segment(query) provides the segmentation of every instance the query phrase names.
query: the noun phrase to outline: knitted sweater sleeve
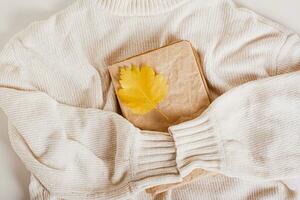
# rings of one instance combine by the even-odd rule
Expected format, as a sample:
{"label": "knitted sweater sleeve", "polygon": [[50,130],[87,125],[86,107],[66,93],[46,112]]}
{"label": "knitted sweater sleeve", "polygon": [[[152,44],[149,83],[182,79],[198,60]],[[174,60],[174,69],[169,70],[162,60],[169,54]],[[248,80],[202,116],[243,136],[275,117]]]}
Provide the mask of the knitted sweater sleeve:
{"label": "knitted sweater sleeve", "polygon": [[[84,86],[91,81],[95,81],[96,77],[92,79],[84,77],[90,72],[81,70],[74,65],[69,70],[67,65],[61,68],[55,67],[49,70],[52,65],[43,60],[42,52],[36,52],[35,49],[24,45],[21,39],[15,38],[4,50],[0,56],[0,107],[6,114],[9,120],[10,138],[13,147],[41,187],[36,187],[31,183],[31,199],[47,199],[49,194],[59,198],[68,199],[127,199],[131,194],[155,185],[181,181],[176,165],[174,141],[170,136],[159,133],[149,132],[139,130],[117,113],[102,110],[93,105],[88,96],[93,85],[101,85],[101,83]],[[92,90],[93,96],[99,96],[97,92]],[[57,84],[57,80],[67,82]],[[60,65],[57,60],[55,66]],[[87,92],[81,94],[81,90]]]}
{"label": "knitted sweater sleeve", "polygon": [[207,110],[202,115],[195,119],[181,124],[170,127],[169,131],[173,134],[177,150],[177,161],[180,172],[184,176],[196,168],[201,168],[219,172],[229,176],[252,180],[273,180],[300,177],[300,171],[300,84],[300,38],[295,34],[289,34],[277,57],[277,72],[276,76],[246,83],[227,92],[215,100]]}

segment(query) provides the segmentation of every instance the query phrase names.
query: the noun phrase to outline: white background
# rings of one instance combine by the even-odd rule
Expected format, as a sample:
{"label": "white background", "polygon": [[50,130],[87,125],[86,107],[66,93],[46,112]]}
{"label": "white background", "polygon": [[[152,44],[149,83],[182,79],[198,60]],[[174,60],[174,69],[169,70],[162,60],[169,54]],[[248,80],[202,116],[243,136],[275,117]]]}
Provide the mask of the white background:
{"label": "white background", "polygon": [[[38,20],[47,19],[49,16],[62,9],[73,2],[75,0],[0,0],[0,51],[5,44],[13,35],[29,25],[32,22]],[[0,200],[24,200],[29,199],[28,192],[29,175],[26,171],[23,165],[10,146],[7,131],[7,119],[0,109]],[[300,0],[234,0],[239,4],[267,17],[282,24],[299,33],[300,33]],[[295,187],[293,183],[291,187]]]}

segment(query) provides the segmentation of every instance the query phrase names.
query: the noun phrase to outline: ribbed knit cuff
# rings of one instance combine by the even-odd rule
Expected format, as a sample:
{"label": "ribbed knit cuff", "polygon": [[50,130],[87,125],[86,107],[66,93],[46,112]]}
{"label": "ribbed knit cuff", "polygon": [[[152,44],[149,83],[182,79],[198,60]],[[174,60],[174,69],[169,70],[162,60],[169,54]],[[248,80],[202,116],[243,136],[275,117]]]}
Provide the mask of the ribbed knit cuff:
{"label": "ribbed knit cuff", "polygon": [[48,200],[52,199],[54,200],[58,200],[58,199],[54,197],[50,197],[50,195],[49,193],[40,183],[33,175],[31,175],[30,180],[29,190],[30,192],[30,200]]}
{"label": "ribbed knit cuff", "polygon": [[220,167],[220,161],[221,157],[219,145],[218,140],[215,134],[215,130],[213,124],[209,118],[209,112],[206,111],[199,117],[195,119],[170,127],[169,131],[173,136],[175,143],[177,154],[176,160],[178,168],[182,177],[186,176],[194,170],[198,168],[203,169],[210,171],[214,171],[218,172]]}
{"label": "ribbed knit cuff", "polygon": [[165,135],[161,133],[148,131],[142,131],[135,139],[134,148],[132,148],[132,153],[131,157],[133,162],[131,163],[132,169],[132,179],[135,184],[134,186],[138,189],[144,189],[158,185],[165,184],[181,182],[182,178],[179,173],[177,166],[176,159],[176,151],[173,138],[169,135]]}

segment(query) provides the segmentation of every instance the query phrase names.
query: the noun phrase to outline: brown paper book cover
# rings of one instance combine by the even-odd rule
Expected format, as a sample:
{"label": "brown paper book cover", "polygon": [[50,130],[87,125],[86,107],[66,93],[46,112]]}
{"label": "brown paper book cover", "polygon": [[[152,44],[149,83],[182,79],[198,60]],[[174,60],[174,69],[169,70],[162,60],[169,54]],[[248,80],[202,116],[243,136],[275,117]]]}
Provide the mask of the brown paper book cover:
{"label": "brown paper book cover", "polygon": [[[155,109],[144,115],[138,115],[133,113],[119,101],[123,116],[126,118],[137,127],[143,130],[162,131],[167,132],[168,127],[197,117],[209,106],[210,102],[207,90],[207,86],[203,74],[198,55],[191,45],[189,41],[180,41],[163,47],[140,54],[109,66],[109,70],[115,90],[120,89],[119,78],[120,80],[119,68],[125,66],[129,67],[133,64],[139,66],[145,64],[153,68],[155,72],[164,76],[167,80],[169,87],[167,95],[158,105],[158,109],[164,113],[169,119],[168,121]],[[148,192],[155,194],[159,193],[191,181],[197,177],[210,174],[211,173],[200,169],[198,170],[194,170],[189,176],[185,178],[183,183],[175,184],[171,184],[158,186],[148,189]]]}

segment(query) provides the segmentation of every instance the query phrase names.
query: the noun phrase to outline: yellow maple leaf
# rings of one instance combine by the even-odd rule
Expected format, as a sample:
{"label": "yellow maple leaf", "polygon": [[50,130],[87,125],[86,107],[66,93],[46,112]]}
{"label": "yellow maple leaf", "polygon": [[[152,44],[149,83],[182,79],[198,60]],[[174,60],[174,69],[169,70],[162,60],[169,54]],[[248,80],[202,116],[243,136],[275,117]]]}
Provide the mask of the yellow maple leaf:
{"label": "yellow maple leaf", "polygon": [[140,68],[135,65],[131,65],[131,67],[120,67],[120,78],[119,82],[122,88],[117,91],[117,96],[124,106],[128,107],[133,113],[142,115],[147,113],[151,111],[152,109],[156,108],[159,103],[164,99],[167,94],[168,88],[167,80],[160,74],[156,74],[150,66],[146,65],[142,65]]}

